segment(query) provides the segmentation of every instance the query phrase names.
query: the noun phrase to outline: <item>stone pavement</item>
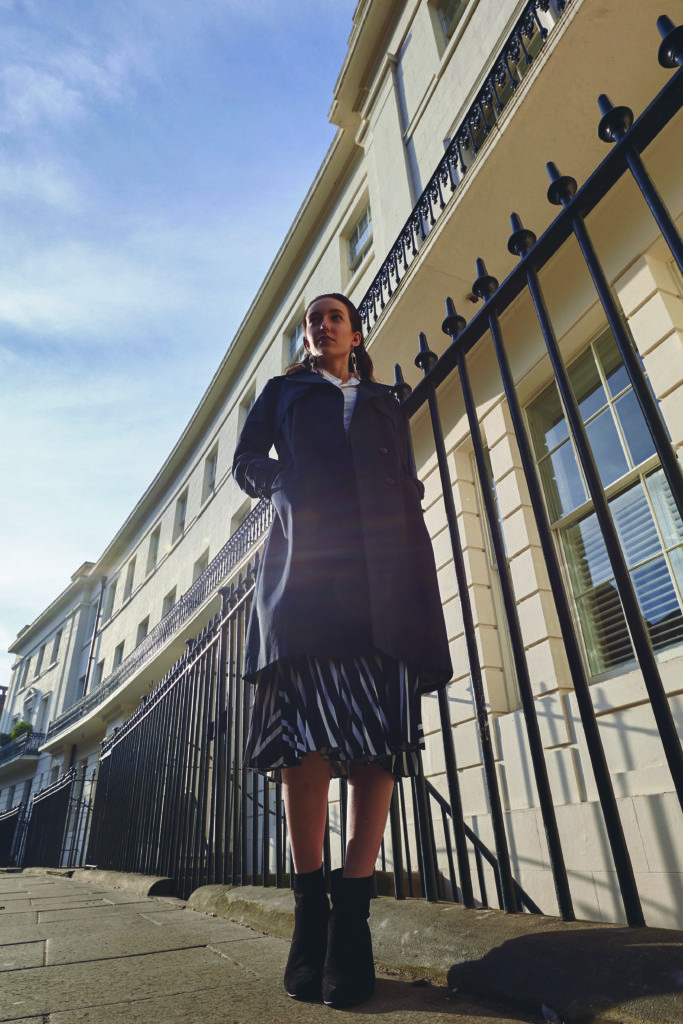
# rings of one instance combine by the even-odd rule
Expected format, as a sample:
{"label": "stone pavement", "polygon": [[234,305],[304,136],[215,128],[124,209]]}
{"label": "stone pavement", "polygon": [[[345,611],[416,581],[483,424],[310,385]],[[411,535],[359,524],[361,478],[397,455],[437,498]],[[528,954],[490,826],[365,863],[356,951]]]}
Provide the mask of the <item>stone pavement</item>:
{"label": "stone pavement", "polygon": [[[281,980],[288,947],[286,940],[261,934],[231,922],[186,909],[181,901],[164,897],[146,897],[100,885],[48,875],[0,874],[0,1020],[17,1024],[180,1024],[246,1024],[332,1021],[336,1012],[324,1006],[298,1003],[286,997]],[[449,1019],[464,1024],[510,1024],[534,1020],[521,1013],[506,1014],[433,986],[381,976],[374,1000],[352,1011],[357,1024],[374,1023],[383,1016],[401,1024],[438,1024]]]}
{"label": "stone pavement", "polygon": [[[373,1000],[346,1012],[288,999],[280,982],[289,943],[276,935],[292,927],[291,893],[274,890],[232,890],[212,886],[193,894],[192,902],[208,912],[202,913],[171,897],[144,895],[150,882],[83,872],[76,877],[26,873],[0,873],[0,1021],[24,1024],[246,1024],[333,1021],[336,1013],[349,1012],[359,1024],[385,1018],[397,1024],[543,1024],[542,994],[564,1024],[610,1021],[683,1024],[683,937],[679,933],[579,925],[571,926],[543,919],[410,901],[400,904],[385,898],[373,902],[373,934],[379,962],[394,969],[381,973]],[[255,931],[228,918],[256,922],[263,931]],[[595,998],[595,978],[603,979],[601,1002]],[[459,991],[437,983],[447,978]],[[435,963],[420,969],[419,960]],[[551,999],[568,999],[561,1007]],[[130,888],[113,888],[112,881]]]}

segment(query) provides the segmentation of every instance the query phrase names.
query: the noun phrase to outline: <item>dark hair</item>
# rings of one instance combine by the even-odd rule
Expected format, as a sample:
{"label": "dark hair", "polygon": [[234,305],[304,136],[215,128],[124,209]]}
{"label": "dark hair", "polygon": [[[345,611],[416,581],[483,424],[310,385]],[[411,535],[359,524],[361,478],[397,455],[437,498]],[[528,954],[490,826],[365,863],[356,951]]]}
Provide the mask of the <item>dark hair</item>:
{"label": "dark hair", "polygon": [[[330,298],[342,303],[347,309],[353,333],[360,333],[361,337],[359,345],[354,348],[359,375],[361,379],[374,380],[374,365],[364,345],[362,320],[356,307],[346,296],[340,293],[325,293],[317,296],[308,303],[304,312],[302,323],[305,333],[306,327],[306,316],[311,306],[321,299]],[[314,364],[311,355],[307,352],[301,360],[290,364],[285,370],[285,374],[291,374],[313,369]],[[351,371],[351,364],[348,369]]]}

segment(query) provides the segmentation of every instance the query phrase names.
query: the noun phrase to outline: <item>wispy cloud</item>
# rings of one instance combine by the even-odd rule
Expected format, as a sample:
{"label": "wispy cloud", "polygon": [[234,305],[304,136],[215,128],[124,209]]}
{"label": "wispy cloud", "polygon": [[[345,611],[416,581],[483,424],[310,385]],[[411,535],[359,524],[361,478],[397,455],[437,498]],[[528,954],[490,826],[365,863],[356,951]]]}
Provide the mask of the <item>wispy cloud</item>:
{"label": "wispy cloud", "polygon": [[81,204],[81,193],[74,177],[54,159],[37,156],[35,159],[13,159],[7,156],[0,164],[0,200],[25,201],[33,205],[42,204],[63,211],[75,212]]}
{"label": "wispy cloud", "polygon": [[[0,61],[0,199],[3,223],[0,239],[0,478],[8,484],[0,492],[0,649],[59,594],[80,562],[97,559],[160,467],[192,413],[271,262],[334,132],[326,122],[332,85],[342,60],[355,1],[279,0],[109,0],[0,0],[4,36]],[[9,658],[0,651],[0,683],[8,680]]]}

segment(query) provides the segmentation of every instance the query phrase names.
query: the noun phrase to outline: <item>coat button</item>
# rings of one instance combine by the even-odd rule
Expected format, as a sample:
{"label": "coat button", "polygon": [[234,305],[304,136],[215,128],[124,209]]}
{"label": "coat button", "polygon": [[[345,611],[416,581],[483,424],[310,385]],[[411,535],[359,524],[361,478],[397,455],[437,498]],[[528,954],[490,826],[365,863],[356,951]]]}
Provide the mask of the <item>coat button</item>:
{"label": "coat button", "polygon": [[388,453],[388,449],[385,447],[380,447],[378,450],[380,454],[385,455],[389,454]]}
{"label": "coat button", "polygon": [[389,485],[395,485],[396,483],[396,479],[392,477],[387,477],[385,482]]}

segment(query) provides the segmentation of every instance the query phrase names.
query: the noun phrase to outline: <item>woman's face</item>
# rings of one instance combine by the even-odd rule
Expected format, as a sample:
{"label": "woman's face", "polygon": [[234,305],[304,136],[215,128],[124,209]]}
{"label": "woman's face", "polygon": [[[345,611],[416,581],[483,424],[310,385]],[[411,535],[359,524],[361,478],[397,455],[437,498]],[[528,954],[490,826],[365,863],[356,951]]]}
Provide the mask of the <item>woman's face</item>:
{"label": "woman's face", "polygon": [[344,304],[330,297],[324,297],[313,303],[306,312],[304,343],[308,351],[317,359],[318,364],[326,369],[326,363],[338,363],[344,359],[348,360],[351,350],[361,342],[361,333],[353,331],[348,310]]}

